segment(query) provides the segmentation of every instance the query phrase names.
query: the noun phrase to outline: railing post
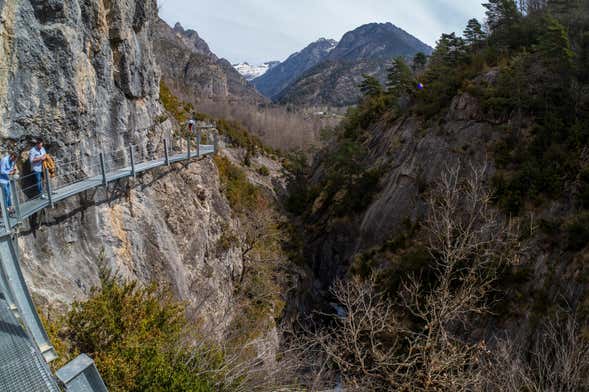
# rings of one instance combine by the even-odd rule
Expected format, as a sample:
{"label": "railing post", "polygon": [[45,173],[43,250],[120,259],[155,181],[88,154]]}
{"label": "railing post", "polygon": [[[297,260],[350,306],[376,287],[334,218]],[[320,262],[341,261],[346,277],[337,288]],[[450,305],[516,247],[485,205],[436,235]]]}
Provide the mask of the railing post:
{"label": "railing post", "polygon": [[10,184],[12,196],[13,204],[14,204],[17,221],[20,223],[22,219],[20,204],[19,193],[18,195],[17,189],[16,180],[13,178],[10,179]]}
{"label": "railing post", "polygon": [[49,203],[52,209],[54,206],[52,195],[52,190],[50,178],[50,174],[48,168],[45,168],[44,170],[46,186],[46,190],[48,197]]}
{"label": "railing post", "polygon": [[219,141],[218,132],[213,132],[214,142],[214,154],[217,154],[218,150],[218,143]]}
{"label": "railing post", "polygon": [[200,148],[202,137],[202,131],[200,128],[197,132],[197,137],[196,135],[197,141],[197,157],[200,157]]}
{"label": "railing post", "polygon": [[134,179],[136,177],[135,162],[134,149],[132,144],[131,146],[130,144],[129,149],[131,169],[131,174]]}
{"label": "railing post", "polygon": [[190,161],[191,157],[191,138],[189,135],[187,138],[187,157]]}
{"label": "railing post", "polygon": [[103,186],[106,186],[107,184],[106,170],[105,163],[104,155],[101,151],[100,155],[99,153],[101,172],[102,176],[102,180]]}
{"label": "railing post", "polygon": [[10,234],[11,230],[10,222],[9,220],[8,211],[6,207],[6,197],[4,189],[4,187],[0,187],[1,189],[1,198],[0,202],[1,206],[2,219],[5,230],[7,234]]}
{"label": "railing post", "polygon": [[165,163],[168,167],[170,165],[169,152],[168,140],[165,138],[163,139],[164,145]]}

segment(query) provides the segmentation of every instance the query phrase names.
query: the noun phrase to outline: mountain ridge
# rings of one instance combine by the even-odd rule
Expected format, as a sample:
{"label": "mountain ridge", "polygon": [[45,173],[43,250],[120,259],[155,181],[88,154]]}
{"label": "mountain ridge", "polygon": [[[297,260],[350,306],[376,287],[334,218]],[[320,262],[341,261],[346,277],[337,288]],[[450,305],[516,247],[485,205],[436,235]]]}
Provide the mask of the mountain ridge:
{"label": "mountain ridge", "polygon": [[290,55],[285,61],[270,70],[260,77],[253,80],[252,82],[258,91],[270,99],[276,98],[282,91],[301,76],[308,70],[322,61],[336,45],[337,41],[331,39],[321,38],[303,49]]}
{"label": "mountain ridge", "polygon": [[356,104],[360,96],[359,86],[364,74],[372,75],[383,82],[386,77],[386,72],[395,57],[404,57],[409,59],[420,52],[430,55],[433,49],[404,30],[389,22],[387,23],[372,23],[363,25],[345,34],[334,49],[320,62],[307,70],[297,79],[271,98],[283,104],[345,106]]}

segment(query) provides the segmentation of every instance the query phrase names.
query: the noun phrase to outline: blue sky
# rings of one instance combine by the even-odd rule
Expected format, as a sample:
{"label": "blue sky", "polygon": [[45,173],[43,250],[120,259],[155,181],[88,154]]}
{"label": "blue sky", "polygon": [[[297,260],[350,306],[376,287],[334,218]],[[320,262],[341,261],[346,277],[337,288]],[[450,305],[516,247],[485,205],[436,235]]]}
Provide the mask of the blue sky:
{"label": "blue sky", "polygon": [[160,16],[172,25],[179,21],[184,27],[196,30],[209,44],[211,48],[218,56],[226,58],[233,63],[245,61],[256,64],[271,60],[282,60],[321,37],[339,40],[344,33],[364,24],[374,22],[390,22],[402,28],[432,46],[443,32],[461,32],[471,17],[483,19],[484,11],[481,5],[482,0],[212,0],[158,0],[160,7]]}

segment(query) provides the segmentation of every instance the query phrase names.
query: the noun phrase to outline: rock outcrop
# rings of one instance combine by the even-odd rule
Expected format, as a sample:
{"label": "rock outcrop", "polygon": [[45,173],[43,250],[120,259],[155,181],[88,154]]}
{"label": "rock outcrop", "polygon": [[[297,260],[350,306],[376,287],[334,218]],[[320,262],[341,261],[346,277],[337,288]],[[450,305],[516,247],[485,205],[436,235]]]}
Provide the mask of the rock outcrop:
{"label": "rock outcrop", "polygon": [[155,59],[162,72],[162,79],[175,95],[188,102],[194,102],[200,99],[206,99],[226,101],[238,101],[256,104],[266,102],[265,98],[260,95],[251,84],[242,77],[227,60],[217,58],[209,49],[207,44],[192,30],[184,30],[179,24],[173,29],[163,20],[159,19],[155,22],[153,39]]}
{"label": "rock outcrop", "polygon": [[[37,0],[9,1],[0,0],[0,144],[3,151],[10,149],[27,151],[32,137],[44,137],[49,152],[58,158],[81,160],[75,164],[78,175],[88,175],[99,151],[136,143],[143,149],[156,144],[162,135],[169,135],[172,127],[170,121],[161,122],[165,114],[159,100],[160,73],[152,41],[161,27],[155,0],[121,0],[105,2],[98,0]],[[233,278],[239,275],[242,265],[239,239],[221,249],[217,243],[224,229],[239,230],[225,197],[221,194],[217,169],[209,157],[185,166],[178,165],[146,174],[135,180],[112,183],[107,190],[84,194],[38,216],[22,228],[19,239],[24,273],[38,304],[44,307],[62,307],[85,297],[98,282],[98,266],[101,261],[124,277],[146,283],[153,281],[168,285],[200,315],[207,321],[223,326],[230,321],[229,311],[233,292]],[[232,91],[226,80],[221,92]],[[197,54],[184,54],[188,60]]]}
{"label": "rock outcrop", "polygon": [[[308,241],[307,259],[312,260],[313,268],[323,287],[328,287],[334,278],[341,277],[347,272],[354,257],[407,231],[407,224],[417,223],[425,213],[424,188],[433,184],[445,168],[466,161],[481,165],[488,160],[487,150],[500,136],[495,127],[481,117],[478,103],[468,93],[455,98],[443,122],[436,124],[428,124],[415,117],[404,117],[391,124],[384,121],[371,128],[369,139],[365,143],[368,153],[363,160],[368,167],[384,168],[380,183],[380,191],[362,213],[339,219],[329,216],[327,201],[320,198],[315,202],[314,213],[309,218],[310,237]],[[319,154],[314,176],[316,180],[323,176],[324,165]],[[489,174],[494,172],[491,165]]]}

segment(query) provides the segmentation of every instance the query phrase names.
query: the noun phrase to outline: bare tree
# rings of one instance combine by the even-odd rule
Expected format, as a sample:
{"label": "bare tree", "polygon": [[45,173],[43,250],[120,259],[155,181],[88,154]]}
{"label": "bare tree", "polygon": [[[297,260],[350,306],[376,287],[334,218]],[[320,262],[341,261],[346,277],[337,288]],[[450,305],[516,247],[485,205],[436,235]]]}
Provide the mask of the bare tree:
{"label": "bare tree", "polygon": [[367,390],[432,391],[462,391],[480,389],[484,381],[481,364],[482,357],[486,352],[485,341],[470,341],[467,327],[474,317],[488,312],[488,294],[492,290],[498,268],[503,264],[517,262],[518,246],[515,227],[496,212],[491,205],[491,195],[484,185],[485,169],[470,168],[465,171],[458,167],[445,170],[429,200],[429,214],[423,225],[436,277],[433,283],[425,284],[419,276],[409,277],[402,286],[399,300],[389,298],[378,289],[377,279],[373,278],[363,282],[356,278],[333,285],[332,294],[344,310],[340,315],[332,317],[331,325],[309,332],[307,346],[317,347],[322,360],[314,365],[327,375],[331,369],[348,389]]}
{"label": "bare tree", "polygon": [[535,337],[532,349],[527,348],[523,338],[515,339],[506,338],[499,341],[487,357],[485,371],[486,377],[485,390],[512,392],[522,391],[539,392],[564,392],[585,391],[589,390],[589,343],[582,337],[575,317],[566,311],[558,315],[562,320],[553,319],[544,323]]}

